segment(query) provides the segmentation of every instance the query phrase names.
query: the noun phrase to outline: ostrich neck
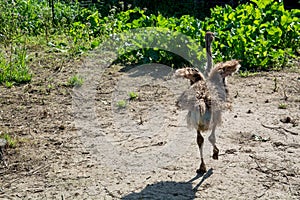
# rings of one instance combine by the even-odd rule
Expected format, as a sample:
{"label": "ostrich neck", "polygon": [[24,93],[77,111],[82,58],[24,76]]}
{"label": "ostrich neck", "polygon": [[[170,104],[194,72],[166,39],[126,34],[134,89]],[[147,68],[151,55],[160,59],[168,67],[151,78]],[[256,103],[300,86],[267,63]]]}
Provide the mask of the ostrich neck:
{"label": "ostrich neck", "polygon": [[206,38],[206,48],[207,64],[207,68],[206,70],[208,75],[210,73],[213,63],[212,54],[211,45],[211,41],[208,41]]}

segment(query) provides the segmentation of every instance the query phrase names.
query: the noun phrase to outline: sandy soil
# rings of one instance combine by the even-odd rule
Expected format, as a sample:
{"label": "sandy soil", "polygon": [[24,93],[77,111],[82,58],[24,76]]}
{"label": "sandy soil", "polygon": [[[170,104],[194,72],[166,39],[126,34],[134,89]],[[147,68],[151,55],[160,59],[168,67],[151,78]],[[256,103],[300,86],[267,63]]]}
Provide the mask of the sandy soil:
{"label": "sandy soil", "polygon": [[[18,141],[16,148],[8,148],[5,152],[5,162],[0,162],[0,199],[185,199],[300,199],[300,135],[300,75],[299,70],[263,73],[245,78],[235,76],[229,78],[229,87],[233,102],[232,111],[226,111],[223,116],[223,124],[217,128],[217,141],[220,152],[219,160],[211,160],[212,149],[209,142],[205,141],[205,159],[208,171],[204,176],[194,173],[199,166],[199,154],[196,142],[196,131],[187,129],[185,119],[186,111],[178,109],[175,104],[179,94],[190,85],[187,81],[172,78],[170,69],[160,65],[149,65],[132,68],[113,65],[106,69],[102,75],[95,74],[95,87],[83,86],[74,90],[66,85],[68,78],[85,65],[83,61],[61,61],[65,58],[58,58],[60,64],[54,69],[42,65],[33,67],[34,77],[32,83],[11,88],[0,87],[0,134],[8,133]],[[138,94],[138,98],[130,100],[128,94],[133,91]],[[84,95],[93,89],[92,96]],[[121,99],[127,104],[123,107],[120,103]]]}

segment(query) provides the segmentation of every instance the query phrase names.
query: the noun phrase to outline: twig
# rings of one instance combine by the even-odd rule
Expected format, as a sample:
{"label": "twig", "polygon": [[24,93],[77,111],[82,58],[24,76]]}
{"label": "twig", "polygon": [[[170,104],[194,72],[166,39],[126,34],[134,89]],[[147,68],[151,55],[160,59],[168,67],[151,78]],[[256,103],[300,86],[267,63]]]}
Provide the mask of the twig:
{"label": "twig", "polygon": [[41,166],[36,169],[32,170],[29,172],[25,174],[24,174],[17,178],[9,182],[2,186],[2,188],[7,187],[9,185],[10,185],[15,182],[21,179],[22,177],[32,175],[39,171],[40,170],[45,168],[49,166],[50,165],[43,165],[45,166]]}
{"label": "twig", "polygon": [[293,135],[298,135],[298,133],[296,132],[291,131],[285,128],[280,126],[276,127],[269,126],[265,125],[262,123],[261,124],[262,126],[266,128],[273,129],[279,131],[281,129]]}
{"label": "twig", "polygon": [[256,169],[259,171],[263,173],[270,174],[271,174],[275,175],[276,171],[278,173],[281,173],[284,168],[278,169],[272,169],[266,166],[264,166],[265,170],[261,168],[263,167],[257,162],[259,159],[252,155],[249,155],[249,157],[253,159],[257,165],[259,169],[260,170]]}
{"label": "twig", "polygon": [[144,122],[141,115],[140,116],[140,122],[139,120],[138,125],[143,125]]}
{"label": "twig", "polygon": [[[249,155],[249,157],[251,157],[255,162],[258,167],[255,169],[258,170],[258,171],[266,174],[270,174],[275,175],[277,176],[280,175],[280,174],[286,178],[290,193],[292,194],[292,190],[291,185],[289,181],[289,179],[285,172],[283,172],[284,168],[278,169],[272,169],[266,166],[263,167],[266,169],[262,169],[262,167],[258,162],[259,159],[257,158],[253,155]],[[273,182],[271,186],[268,186],[264,192],[260,195],[256,196],[256,199],[260,198],[265,195],[265,192],[272,187],[275,183]],[[282,183],[286,183],[281,181],[280,181]]]}
{"label": "twig", "polygon": [[255,199],[258,199],[264,196],[265,194],[275,183],[273,181],[273,184],[272,182],[270,186],[264,185],[262,186],[266,187],[265,191],[261,194],[256,196]]}
{"label": "twig", "polygon": [[287,180],[289,186],[289,190],[292,195],[292,193],[291,184],[290,184],[288,176],[283,172],[281,172],[282,174]]}
{"label": "twig", "polygon": [[29,176],[27,175],[32,175],[36,173],[42,169],[49,167],[49,165],[43,165],[45,166],[41,166],[36,169],[30,171],[25,175]]}
{"label": "twig", "polygon": [[258,199],[265,195],[265,194],[268,189],[266,189],[262,194],[255,197],[255,199]]}
{"label": "twig", "polygon": [[134,151],[135,151],[135,150],[149,147],[154,146],[161,146],[165,144],[167,142],[159,142],[155,144],[148,145],[137,147],[131,150]]}
{"label": "twig", "polygon": [[253,159],[258,167],[260,169],[258,170],[257,168],[258,171],[264,173],[268,173],[268,170],[263,170],[261,166],[257,161],[258,160],[255,156],[251,155],[248,156]]}
{"label": "twig", "polygon": [[114,194],[105,187],[104,189],[106,192],[107,194],[108,192],[108,195],[114,198],[120,198],[120,197]]}

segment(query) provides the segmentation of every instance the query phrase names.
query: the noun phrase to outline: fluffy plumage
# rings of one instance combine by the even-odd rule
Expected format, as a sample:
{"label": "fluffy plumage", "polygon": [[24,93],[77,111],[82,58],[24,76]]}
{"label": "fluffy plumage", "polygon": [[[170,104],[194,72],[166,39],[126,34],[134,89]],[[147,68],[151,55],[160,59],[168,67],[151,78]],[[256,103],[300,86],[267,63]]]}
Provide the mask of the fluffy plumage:
{"label": "fluffy plumage", "polygon": [[199,70],[195,68],[191,68],[187,67],[188,68],[184,68],[176,70],[175,75],[176,77],[180,77],[185,78],[190,80],[192,86],[195,82],[201,81],[205,81],[205,79],[203,75]]}
{"label": "fluffy plumage", "polygon": [[179,99],[178,104],[181,107],[189,110],[187,117],[187,122],[188,126],[197,129],[203,130],[208,130],[211,118],[211,98],[209,92],[209,90],[207,86],[206,81],[203,75],[198,69],[194,68],[184,68],[176,70],[175,75],[176,77],[180,77],[185,78],[190,80],[191,85],[190,89],[184,92]]}
{"label": "fluffy plumage", "polygon": [[240,60],[236,60],[234,59],[232,60],[215,64],[214,68],[211,71],[209,75],[209,79],[212,80],[212,77],[217,74],[221,75],[222,78],[224,78],[228,76],[233,74],[238,71],[241,66],[240,64]]}

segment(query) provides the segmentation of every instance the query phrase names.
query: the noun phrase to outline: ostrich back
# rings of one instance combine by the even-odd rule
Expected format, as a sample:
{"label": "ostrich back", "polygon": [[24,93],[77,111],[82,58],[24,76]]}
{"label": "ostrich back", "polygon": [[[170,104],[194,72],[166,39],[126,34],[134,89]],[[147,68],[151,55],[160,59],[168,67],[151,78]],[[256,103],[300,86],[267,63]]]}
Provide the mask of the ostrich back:
{"label": "ostrich back", "polygon": [[205,81],[201,80],[202,81],[198,81],[191,86],[191,88],[195,93],[195,100],[190,107],[189,111],[187,115],[187,121],[188,127],[193,128],[204,131],[209,129],[211,120],[212,118],[212,112],[211,103],[212,105],[211,99],[208,88]]}

